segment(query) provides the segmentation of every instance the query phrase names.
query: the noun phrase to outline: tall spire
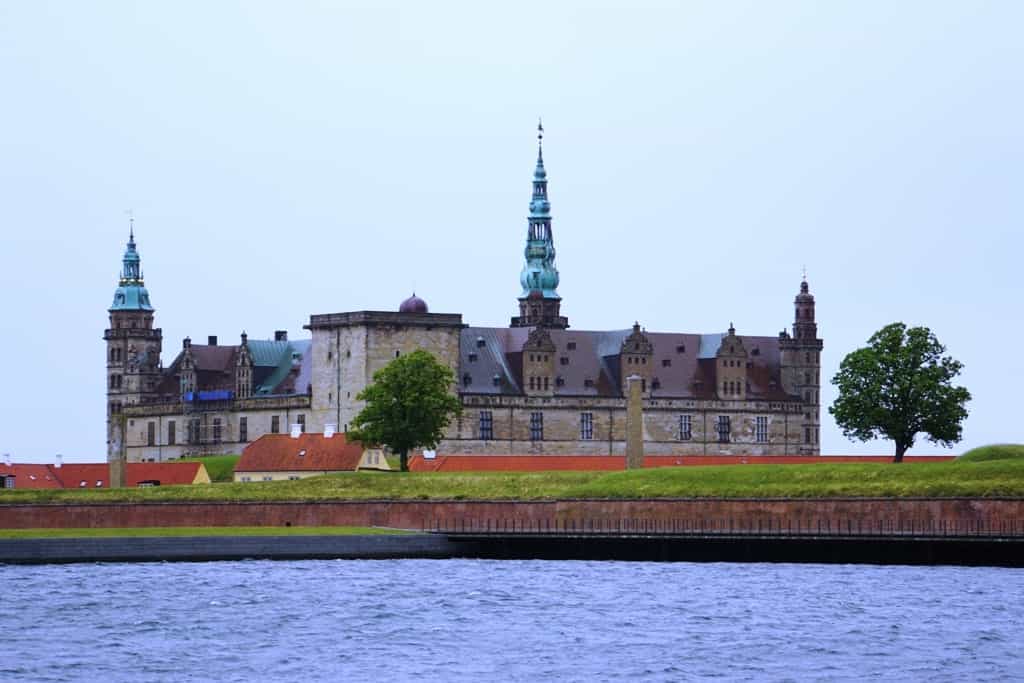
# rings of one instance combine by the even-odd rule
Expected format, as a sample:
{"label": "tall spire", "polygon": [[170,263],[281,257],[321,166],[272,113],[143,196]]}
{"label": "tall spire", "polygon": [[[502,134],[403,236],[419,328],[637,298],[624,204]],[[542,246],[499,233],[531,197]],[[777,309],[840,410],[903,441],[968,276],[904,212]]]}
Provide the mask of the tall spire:
{"label": "tall spire", "polygon": [[539,325],[564,328],[568,326],[567,319],[559,315],[560,298],[557,292],[559,276],[555,263],[555,251],[551,224],[550,203],[548,199],[547,178],[543,160],[542,149],[544,128],[540,119],[537,126],[538,156],[532,184],[532,194],[529,208],[527,241],[524,253],[526,263],[521,272],[520,281],[522,288],[520,299],[520,316],[512,319],[512,326],[532,326]]}
{"label": "tall spire", "polygon": [[118,286],[115,292],[114,301],[110,310],[153,310],[149,300],[149,296],[143,282],[141,267],[141,260],[134,238],[134,219],[133,216],[130,220],[130,230],[129,239],[122,260],[122,269],[120,274]]}

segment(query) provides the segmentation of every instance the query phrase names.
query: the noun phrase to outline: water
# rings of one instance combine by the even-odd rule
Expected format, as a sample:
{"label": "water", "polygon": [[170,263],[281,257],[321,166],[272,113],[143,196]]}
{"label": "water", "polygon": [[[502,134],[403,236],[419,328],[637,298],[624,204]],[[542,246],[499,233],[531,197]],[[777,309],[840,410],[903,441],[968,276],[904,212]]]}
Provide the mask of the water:
{"label": "water", "polygon": [[0,681],[405,681],[610,681],[736,680],[1012,680],[1024,678],[1024,570],[992,568],[445,560],[337,561],[0,566]]}

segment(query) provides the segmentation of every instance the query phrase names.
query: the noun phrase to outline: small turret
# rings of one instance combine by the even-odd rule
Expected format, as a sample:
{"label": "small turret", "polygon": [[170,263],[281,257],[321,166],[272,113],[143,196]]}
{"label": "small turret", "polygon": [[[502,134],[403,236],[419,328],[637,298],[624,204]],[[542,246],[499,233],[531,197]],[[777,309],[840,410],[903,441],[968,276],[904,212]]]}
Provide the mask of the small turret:
{"label": "small turret", "polygon": [[791,336],[784,332],[779,335],[779,346],[781,354],[781,372],[782,386],[786,393],[800,398],[803,404],[797,450],[801,454],[820,454],[820,358],[823,342],[818,338],[814,297],[810,292],[805,273],[794,301],[794,319]]}

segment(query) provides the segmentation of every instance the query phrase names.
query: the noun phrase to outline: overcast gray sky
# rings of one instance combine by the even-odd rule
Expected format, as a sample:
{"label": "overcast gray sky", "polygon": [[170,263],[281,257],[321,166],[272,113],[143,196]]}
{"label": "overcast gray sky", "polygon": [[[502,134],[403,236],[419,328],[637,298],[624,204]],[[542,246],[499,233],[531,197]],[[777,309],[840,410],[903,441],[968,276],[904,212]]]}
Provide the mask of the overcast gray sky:
{"label": "overcast gray sky", "polygon": [[[185,336],[233,341],[243,329],[256,338],[286,327],[296,337],[311,313],[394,308],[414,288],[436,312],[460,312],[471,325],[505,325],[516,310],[538,115],[542,115],[564,312],[575,329],[622,329],[637,320],[653,331],[717,332],[734,322],[740,334],[775,334],[792,321],[792,303],[805,263],[824,340],[823,400],[835,399],[828,382],[842,358],[883,325],[897,320],[930,326],[965,368],[962,380],[974,395],[960,450],[992,442],[1024,440],[1017,397],[1024,372],[1021,267],[1024,4],[1013,2],[686,2],[589,8],[568,3],[373,3],[368,8],[322,2],[24,2],[0,3],[0,283],[3,293],[0,346],[6,371],[0,407],[0,449],[23,461],[104,459],[104,330],[127,234],[126,208],[134,208],[139,249],[169,364]],[[890,452],[889,443],[850,444],[823,409],[823,452]],[[938,452],[921,442],[912,452]]]}

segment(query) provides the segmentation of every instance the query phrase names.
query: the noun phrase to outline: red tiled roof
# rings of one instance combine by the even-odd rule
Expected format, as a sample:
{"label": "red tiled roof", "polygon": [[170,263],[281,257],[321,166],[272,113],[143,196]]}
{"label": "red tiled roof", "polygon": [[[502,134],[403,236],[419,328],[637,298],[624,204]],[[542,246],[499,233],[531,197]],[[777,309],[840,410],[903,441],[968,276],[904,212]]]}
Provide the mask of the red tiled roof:
{"label": "red tiled roof", "polygon": [[363,448],[359,442],[348,442],[343,434],[336,434],[329,439],[320,434],[304,433],[293,439],[290,434],[265,434],[245,448],[239,461],[234,472],[303,471],[355,471],[362,456]]}
{"label": "red tiled roof", "polygon": [[[143,481],[157,481],[162,485],[185,485],[194,483],[202,463],[194,462],[168,462],[164,463],[128,463],[125,475],[125,486],[136,487]],[[105,463],[71,463],[55,470],[66,488],[109,488],[109,465]],[[99,486],[96,482],[103,482]]]}
{"label": "red tiled roof", "polygon": [[[109,488],[109,465],[105,463],[69,463],[60,467],[50,464],[15,464],[9,469],[0,463],[0,477],[10,473],[15,474],[15,489],[87,488]],[[194,484],[203,463],[193,462],[168,462],[166,463],[128,463],[126,471],[126,486],[136,487],[141,481],[156,481],[163,485],[177,485]]]}
{"label": "red tiled roof", "polygon": [[[429,461],[418,455],[411,457],[409,467],[411,471],[510,471],[604,471],[621,470],[625,468],[625,456],[563,455],[440,455]],[[710,456],[646,456],[644,467],[762,464],[802,464],[848,462],[860,463],[877,462],[891,462],[893,456],[792,456],[714,455]],[[923,462],[952,460],[956,455],[938,456],[907,456],[903,462]]]}
{"label": "red tiled roof", "polygon": [[[15,477],[14,485],[15,489],[51,489],[62,488],[61,482],[55,475],[50,465],[42,464],[13,464],[8,467],[0,462],[0,478],[12,475]],[[2,488],[2,482],[0,482],[0,488]]]}

